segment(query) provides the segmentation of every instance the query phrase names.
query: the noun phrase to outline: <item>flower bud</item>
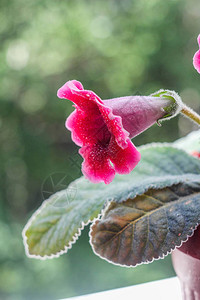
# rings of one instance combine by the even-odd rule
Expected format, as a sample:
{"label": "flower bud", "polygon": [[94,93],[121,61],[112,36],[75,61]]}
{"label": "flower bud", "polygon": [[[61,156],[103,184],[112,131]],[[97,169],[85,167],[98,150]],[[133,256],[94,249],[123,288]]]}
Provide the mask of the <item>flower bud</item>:
{"label": "flower bud", "polygon": [[166,110],[172,103],[171,99],[149,96],[129,96],[125,97],[117,98],[103,101],[108,107],[112,108],[113,114],[122,117],[122,124],[125,130],[129,132],[129,138],[132,138],[144,131],[166,115],[167,114]]}

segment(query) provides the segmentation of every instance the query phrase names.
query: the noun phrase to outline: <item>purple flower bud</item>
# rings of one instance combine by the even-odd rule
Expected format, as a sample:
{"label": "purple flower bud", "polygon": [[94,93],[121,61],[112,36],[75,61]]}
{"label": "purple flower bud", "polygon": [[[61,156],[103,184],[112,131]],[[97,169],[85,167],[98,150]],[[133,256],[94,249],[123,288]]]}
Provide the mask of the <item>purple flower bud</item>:
{"label": "purple flower bud", "polygon": [[165,108],[171,106],[171,100],[158,97],[148,96],[129,96],[107,100],[104,100],[103,103],[112,109],[113,114],[122,117],[122,124],[125,130],[129,132],[129,138],[133,138],[151,126],[160,119],[162,119],[166,114]]}

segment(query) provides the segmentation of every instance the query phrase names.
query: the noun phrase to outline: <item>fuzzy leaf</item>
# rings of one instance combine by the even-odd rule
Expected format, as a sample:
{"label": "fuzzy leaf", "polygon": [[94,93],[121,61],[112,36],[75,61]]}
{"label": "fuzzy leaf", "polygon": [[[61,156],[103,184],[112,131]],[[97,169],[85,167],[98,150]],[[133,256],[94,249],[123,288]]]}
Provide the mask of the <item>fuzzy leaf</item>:
{"label": "fuzzy leaf", "polygon": [[158,190],[154,189],[150,189],[144,194],[121,203],[111,202],[108,206],[101,220],[96,220],[91,229],[91,243],[96,254],[113,263],[128,266],[134,266],[138,264],[150,262],[154,259],[157,259],[166,255],[176,246],[180,246],[182,241],[186,241],[196,227],[200,222],[200,181],[189,180],[184,183],[177,184]]}
{"label": "fuzzy leaf", "polygon": [[196,151],[200,153],[200,130],[198,130],[191,132],[191,133],[184,137],[179,139],[173,143],[174,145],[175,146],[186,151],[190,153],[194,153],[192,152]]}
{"label": "fuzzy leaf", "polygon": [[98,184],[94,184],[82,177],[73,182],[73,190],[70,185],[66,190],[61,191],[52,196],[47,200],[43,204],[34,214],[25,227],[23,235],[27,255],[37,258],[49,258],[57,256],[67,251],[78,238],[84,225],[98,217],[105,203],[112,200],[119,203],[128,199],[133,199],[138,195],[140,195],[153,188],[158,189],[164,188],[173,184],[184,183],[188,181],[193,182],[200,180],[200,161],[192,157],[183,151],[172,147],[169,145],[154,144],[140,149],[142,155],[142,159],[139,165],[129,175],[117,175],[111,184],[107,185],[103,183]]}

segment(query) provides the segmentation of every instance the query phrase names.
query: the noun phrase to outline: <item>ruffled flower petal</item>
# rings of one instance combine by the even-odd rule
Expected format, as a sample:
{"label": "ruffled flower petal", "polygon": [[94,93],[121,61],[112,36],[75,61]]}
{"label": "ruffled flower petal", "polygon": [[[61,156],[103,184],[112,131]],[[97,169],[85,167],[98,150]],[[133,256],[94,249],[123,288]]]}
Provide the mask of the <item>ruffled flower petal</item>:
{"label": "ruffled flower petal", "polygon": [[114,115],[111,107],[107,106],[93,91],[84,90],[82,84],[77,81],[73,80],[65,83],[58,91],[58,97],[70,100],[74,102],[76,110],[70,115],[66,121],[66,126],[72,133],[72,139],[77,145],[83,147],[78,151],[84,159],[82,170],[84,175],[93,182],[98,182],[103,181],[108,184],[113,180],[116,172],[120,174],[127,174],[136,166],[140,159],[140,154],[129,140],[129,132],[124,129],[121,116]]}
{"label": "ruffled flower petal", "polygon": [[84,159],[82,166],[82,172],[87,178],[93,182],[97,183],[103,180],[107,185],[112,181],[114,177],[116,172],[120,174],[126,174],[130,173],[140,160],[141,156],[140,154],[130,140],[128,142],[128,146],[124,149],[118,146],[113,136],[112,136],[109,144],[106,148],[99,143],[95,144],[91,146],[85,146],[80,149],[79,152]]}
{"label": "ruffled flower petal", "polygon": [[77,107],[75,111],[68,117],[65,124],[66,128],[70,130],[72,133],[72,139],[78,146],[89,145],[95,143],[98,138],[101,134],[105,126],[103,119],[98,110],[95,112],[88,113],[78,107]]}
{"label": "ruffled flower petal", "polygon": [[136,166],[140,160],[141,159],[141,155],[133,144],[129,139],[128,144],[128,146],[124,149],[120,148],[117,144],[114,139],[113,139],[110,144],[109,149],[109,155],[110,159],[114,166],[116,172],[120,174],[129,174]]}
{"label": "ruffled flower petal", "polygon": [[[127,141],[130,134],[122,127],[122,120],[120,116],[115,116],[112,112],[112,108],[106,106],[100,98],[93,92],[88,90],[84,90],[80,82],[73,80],[67,82],[59,89],[57,94],[59,98],[64,98],[70,100],[76,104],[77,114],[76,120],[79,120],[80,116],[80,126],[71,126],[72,120],[66,121],[66,127],[72,131],[73,137],[77,137],[79,144],[81,139],[83,143],[89,143],[94,141],[94,137],[98,138],[102,133],[101,131],[105,131],[104,127],[106,126],[111,134],[113,134],[119,146],[125,148],[127,145]],[[82,127],[83,123],[85,124],[83,129]],[[73,115],[73,120],[75,117]],[[93,129],[91,133],[91,128]]]}
{"label": "ruffled flower petal", "polygon": [[114,169],[111,165],[109,160],[108,149],[107,149],[100,144],[101,143],[97,144],[99,143],[89,146],[85,146],[80,149],[79,152],[82,156],[84,159],[82,166],[82,171],[86,178],[95,183],[99,182],[104,181],[105,184],[109,184],[114,178],[115,174],[115,170]]}

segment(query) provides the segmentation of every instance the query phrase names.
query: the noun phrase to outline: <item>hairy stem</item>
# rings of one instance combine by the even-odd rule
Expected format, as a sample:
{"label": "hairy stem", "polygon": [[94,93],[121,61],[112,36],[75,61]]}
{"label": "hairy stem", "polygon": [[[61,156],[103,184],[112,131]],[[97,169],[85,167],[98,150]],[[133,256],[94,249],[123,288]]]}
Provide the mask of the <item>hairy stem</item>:
{"label": "hairy stem", "polygon": [[188,106],[184,104],[183,109],[182,107],[181,113],[187,117],[192,120],[200,126],[200,115],[199,115],[189,107]]}

